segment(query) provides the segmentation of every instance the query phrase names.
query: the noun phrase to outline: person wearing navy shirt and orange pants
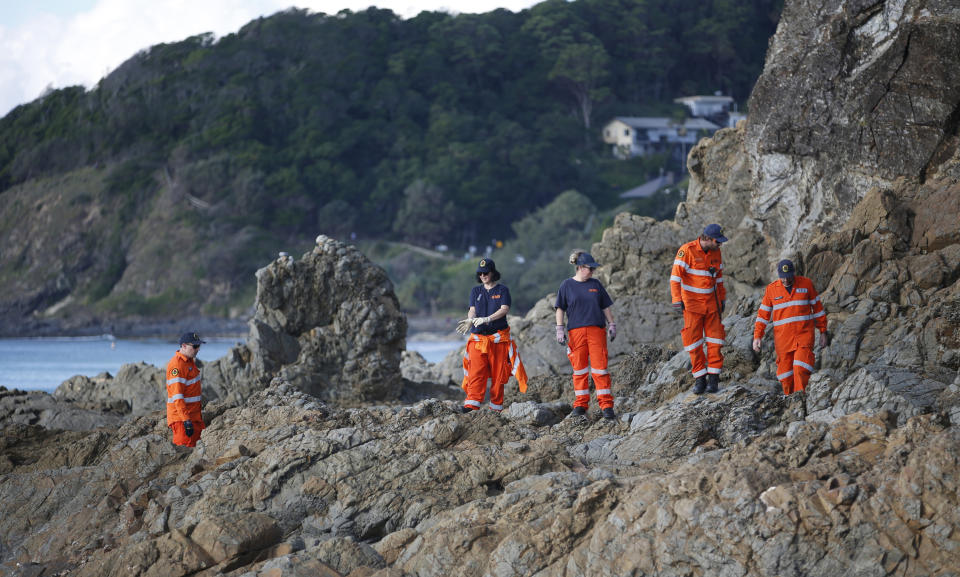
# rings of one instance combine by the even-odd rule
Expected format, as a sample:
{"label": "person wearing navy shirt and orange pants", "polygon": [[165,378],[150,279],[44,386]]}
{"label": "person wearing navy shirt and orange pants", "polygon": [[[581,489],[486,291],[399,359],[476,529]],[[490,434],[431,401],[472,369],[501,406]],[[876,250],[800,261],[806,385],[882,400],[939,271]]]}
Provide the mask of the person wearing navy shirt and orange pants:
{"label": "person wearing navy shirt and orange pants", "polygon": [[467,394],[461,412],[466,413],[479,409],[484,399],[489,381],[490,399],[489,409],[502,412],[504,400],[504,387],[512,374],[517,377],[521,392],[525,392],[527,381],[525,370],[520,359],[515,342],[511,340],[509,328],[506,317],[511,305],[511,297],[508,288],[498,282],[501,276],[491,258],[480,259],[476,272],[477,285],[471,291],[467,318],[460,322],[457,330],[464,335],[469,327],[470,336],[464,354],[463,364],[464,376],[462,386]]}
{"label": "person wearing navy shirt and orange pants", "polygon": [[[573,381],[575,392],[575,400],[571,416],[582,416],[586,414],[590,399],[590,376],[593,378],[598,403],[605,419],[616,419],[611,386],[611,379],[607,369],[608,356],[607,335],[612,342],[616,336],[616,328],[611,309],[613,302],[601,283],[592,277],[594,270],[600,266],[589,253],[575,249],[568,261],[576,267],[575,275],[563,281],[557,293],[555,304],[556,316],[556,340],[562,345],[568,342],[567,351],[573,370]],[[564,332],[564,313],[566,313],[569,342]]]}

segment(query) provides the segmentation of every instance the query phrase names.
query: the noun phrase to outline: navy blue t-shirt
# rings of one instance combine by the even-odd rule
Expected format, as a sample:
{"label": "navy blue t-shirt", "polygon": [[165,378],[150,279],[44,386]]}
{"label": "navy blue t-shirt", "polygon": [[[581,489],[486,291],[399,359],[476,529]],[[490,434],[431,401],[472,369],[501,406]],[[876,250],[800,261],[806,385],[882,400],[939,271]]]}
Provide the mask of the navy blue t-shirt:
{"label": "navy blue t-shirt", "polygon": [[[469,306],[475,307],[476,317],[484,317],[491,316],[500,309],[502,305],[511,306],[510,292],[506,286],[499,283],[488,291],[482,284],[474,286],[471,291]],[[500,330],[508,328],[506,317],[504,317],[471,329],[471,333],[476,333],[486,335],[494,334]]]}
{"label": "navy blue t-shirt", "polygon": [[572,329],[587,326],[593,326],[606,327],[606,320],[602,311],[614,303],[600,282],[593,278],[580,282],[572,278],[567,278],[561,284],[556,297],[555,307],[565,311],[567,315],[567,329]]}

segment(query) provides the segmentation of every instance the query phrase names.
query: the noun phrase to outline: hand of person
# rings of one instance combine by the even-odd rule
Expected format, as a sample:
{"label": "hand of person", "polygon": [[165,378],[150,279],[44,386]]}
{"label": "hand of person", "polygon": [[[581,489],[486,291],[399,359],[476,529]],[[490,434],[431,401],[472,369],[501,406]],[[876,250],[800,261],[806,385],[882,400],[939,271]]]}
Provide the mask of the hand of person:
{"label": "hand of person", "polygon": [[829,337],[828,337],[826,332],[821,332],[819,338],[819,348],[824,348],[828,346],[829,344]]}
{"label": "hand of person", "polygon": [[725,310],[726,301],[724,300],[723,299],[720,303],[720,310],[721,314],[723,314]]}
{"label": "hand of person", "polygon": [[683,314],[684,310],[684,306],[683,302],[679,302],[677,303],[673,303],[672,305],[675,311],[675,312]]}
{"label": "hand of person", "polygon": [[183,422],[183,424],[185,433],[188,437],[192,437],[194,433],[194,429],[193,424],[191,420],[187,420]]}
{"label": "hand of person", "polygon": [[559,345],[564,345],[566,341],[566,338],[564,329],[564,325],[556,325],[556,339]]}
{"label": "hand of person", "polygon": [[754,338],[752,343],[752,347],[755,352],[759,352],[761,348],[761,339],[758,338]]}
{"label": "hand of person", "polygon": [[462,335],[466,335],[469,331],[469,330],[473,323],[472,319],[467,318],[459,321],[456,328],[456,332]]}
{"label": "hand of person", "polygon": [[617,334],[616,325],[614,322],[610,322],[607,327],[608,336],[611,342],[615,340]]}
{"label": "hand of person", "polygon": [[487,324],[489,322],[490,318],[491,317],[477,317],[473,319],[473,326],[478,327],[483,324]]}

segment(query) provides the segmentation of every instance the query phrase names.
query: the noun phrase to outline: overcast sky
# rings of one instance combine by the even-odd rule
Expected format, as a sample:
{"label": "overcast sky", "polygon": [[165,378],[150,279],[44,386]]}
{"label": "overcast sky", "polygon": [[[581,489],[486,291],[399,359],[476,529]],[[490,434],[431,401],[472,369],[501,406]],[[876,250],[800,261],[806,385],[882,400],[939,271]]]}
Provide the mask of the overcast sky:
{"label": "overcast sky", "polygon": [[295,6],[329,14],[345,9],[360,11],[371,5],[390,9],[403,17],[411,17],[424,10],[440,10],[456,13],[483,13],[502,7],[515,12],[535,4],[538,0],[0,0],[0,116],[4,116],[16,106],[36,99],[48,88],[82,85],[89,89],[108,73],[141,49],[160,43],[175,42],[200,33],[212,32],[218,37],[234,32],[253,19]]}

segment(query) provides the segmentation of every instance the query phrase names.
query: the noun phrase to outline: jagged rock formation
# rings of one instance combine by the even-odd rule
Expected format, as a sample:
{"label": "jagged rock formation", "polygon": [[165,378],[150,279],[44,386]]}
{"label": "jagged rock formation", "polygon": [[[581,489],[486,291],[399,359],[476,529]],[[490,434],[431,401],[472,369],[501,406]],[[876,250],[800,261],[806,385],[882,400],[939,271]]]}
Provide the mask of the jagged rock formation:
{"label": "jagged rock formation", "polygon": [[401,352],[405,349],[406,321],[393,290],[392,284],[382,269],[374,265],[354,247],[320,235],[315,248],[297,260],[285,255],[257,272],[258,284],[255,315],[250,322],[250,337],[246,345],[237,347],[224,358],[209,364],[205,372],[205,381],[217,398],[240,401],[261,388],[276,374],[317,398],[347,402],[393,399],[399,397],[402,385],[399,370]]}

